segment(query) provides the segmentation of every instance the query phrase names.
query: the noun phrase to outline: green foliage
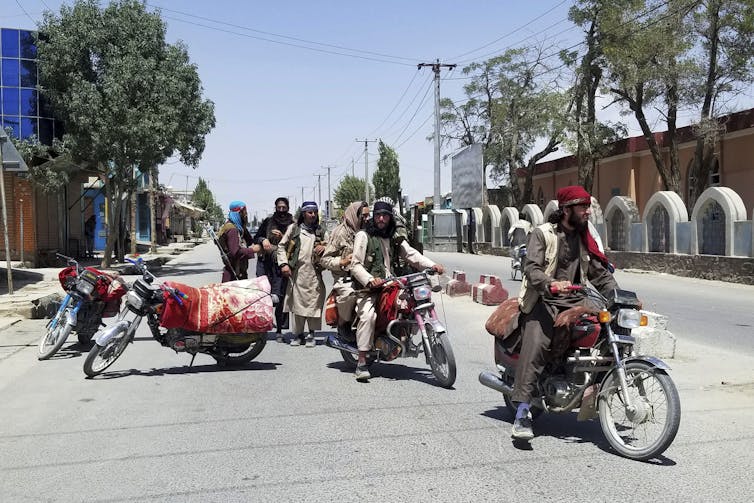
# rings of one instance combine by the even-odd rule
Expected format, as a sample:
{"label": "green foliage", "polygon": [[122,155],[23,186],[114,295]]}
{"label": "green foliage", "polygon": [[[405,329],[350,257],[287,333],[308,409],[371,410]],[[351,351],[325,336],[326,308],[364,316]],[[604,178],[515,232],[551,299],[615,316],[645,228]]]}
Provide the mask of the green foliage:
{"label": "green foliage", "polygon": [[378,148],[379,154],[379,158],[376,169],[373,175],[373,180],[375,191],[375,199],[386,196],[397,202],[400,194],[400,177],[398,157],[394,149],[380,140]]}
{"label": "green foliage", "polygon": [[[38,30],[45,35],[37,40],[41,90],[66,126],[66,139],[74,163],[88,162],[106,176],[107,193],[113,206],[112,216],[117,219],[121,214],[121,195],[131,193],[135,187],[133,170],[150,171],[176,153],[185,164],[196,167],[205,148],[205,137],[215,125],[213,102],[202,98],[202,88],[196,67],[189,60],[186,48],[182,43],[168,44],[165,40],[166,27],[159,14],[147,12],[145,4],[135,0],[116,0],[101,9],[97,0],[77,0],[72,6],[62,5],[59,14],[46,11]],[[105,257],[108,262],[116,233],[109,233]]]}
{"label": "green foliage", "polygon": [[221,207],[217,204],[214,196],[204,179],[200,178],[191,196],[191,200],[194,205],[206,211],[204,216],[209,222],[216,223],[222,223],[224,219],[224,215]]}
{"label": "green foliage", "polygon": [[49,194],[57,192],[63,188],[69,181],[68,173],[62,168],[69,159],[68,150],[65,144],[58,139],[54,139],[52,146],[41,144],[35,135],[22,140],[8,134],[17,151],[29,168],[30,179],[33,185],[44,193]]}
{"label": "green foliage", "polygon": [[[365,193],[365,185],[363,179],[350,175],[346,175],[335,190],[333,197],[333,199],[340,208],[344,208],[353,202],[358,201],[363,201]],[[369,193],[374,193],[372,189]]]}

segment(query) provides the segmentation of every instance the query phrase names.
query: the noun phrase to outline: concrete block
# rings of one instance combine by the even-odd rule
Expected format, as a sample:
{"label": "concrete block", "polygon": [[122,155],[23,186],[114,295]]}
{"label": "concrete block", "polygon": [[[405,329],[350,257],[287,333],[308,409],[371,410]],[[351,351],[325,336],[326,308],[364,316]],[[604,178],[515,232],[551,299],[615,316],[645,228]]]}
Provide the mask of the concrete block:
{"label": "concrete block", "polygon": [[645,327],[640,327],[632,330],[632,334],[636,339],[636,343],[634,347],[634,354],[662,358],[670,359],[674,358],[676,346],[676,338],[673,333],[667,330],[668,317],[657,313],[641,310],[642,314],[646,315],[648,319],[648,325]]}
{"label": "concrete block", "polygon": [[473,285],[471,292],[472,300],[483,305],[498,305],[508,299],[509,294],[507,290],[503,288],[502,283],[499,277],[494,275],[481,275],[478,284]]}
{"label": "concrete block", "polygon": [[445,293],[451,297],[470,294],[471,289],[471,284],[467,282],[465,271],[453,271],[453,278],[445,285]]}

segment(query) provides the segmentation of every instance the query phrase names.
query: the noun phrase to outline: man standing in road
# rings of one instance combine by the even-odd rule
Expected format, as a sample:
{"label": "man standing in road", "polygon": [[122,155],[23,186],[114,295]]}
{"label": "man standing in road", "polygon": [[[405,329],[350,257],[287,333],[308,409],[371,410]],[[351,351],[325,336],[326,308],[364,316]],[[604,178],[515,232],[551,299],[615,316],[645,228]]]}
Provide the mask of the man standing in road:
{"label": "man standing in road", "polygon": [[[325,296],[325,286],[322,278],[320,260],[325,247],[324,231],[319,224],[318,205],[314,202],[309,201],[304,203],[299,211],[297,221],[289,226],[279,244],[277,252],[277,258],[283,277],[290,278],[284,304],[284,310],[290,313],[293,339],[290,343],[293,346],[298,346],[305,342],[306,347],[315,347],[314,331],[321,329],[321,319]],[[309,334],[304,338],[304,324],[308,326]]]}
{"label": "man standing in road", "polygon": [[416,268],[432,268],[440,274],[444,271],[443,267],[426,257],[410,246],[406,239],[397,235],[392,205],[384,201],[375,201],[373,209],[373,219],[367,222],[366,228],[356,234],[351,266],[352,277],[362,288],[366,287],[375,290],[371,292],[361,292],[357,294],[357,314],[359,318],[356,333],[357,345],[359,352],[355,376],[357,380],[368,380],[371,376],[366,364],[366,355],[372,346],[377,315],[375,309],[380,293],[376,289],[382,285],[388,277],[393,276],[398,264],[398,259],[402,259],[410,266]]}
{"label": "man standing in road", "polygon": [[266,275],[271,285],[271,293],[277,295],[279,300],[275,308],[275,322],[278,342],[283,342],[282,330],[288,328],[289,318],[283,308],[288,283],[288,279],[282,275],[277,259],[277,246],[288,228],[293,222],[293,217],[289,211],[289,200],[284,197],[278,197],[275,201],[275,210],[273,214],[262,221],[254,237],[254,243],[258,244],[261,248],[257,258],[256,277]]}
{"label": "man standing in road", "polygon": [[219,229],[217,237],[219,243],[228,259],[228,263],[224,263],[222,282],[244,279],[248,279],[248,261],[252,258],[259,247],[252,244],[252,238],[246,227],[248,220],[246,205],[241,201],[232,201],[229,207],[228,221]]}
{"label": "man standing in road", "polygon": [[587,229],[591,211],[591,196],[582,186],[570,186],[559,189],[556,195],[560,208],[549,216],[548,222],[534,229],[530,234],[527,247],[527,256],[519,298],[519,306],[522,313],[522,344],[511,400],[518,405],[511,436],[517,440],[529,440],[534,438],[529,408],[537,382],[547,362],[547,356],[553,348],[558,346],[557,337],[566,337],[565,331],[555,330],[554,321],[559,312],[585,302],[585,298],[571,296],[568,288],[572,285],[589,282],[604,295],[619,287],[612,275],[613,269]]}

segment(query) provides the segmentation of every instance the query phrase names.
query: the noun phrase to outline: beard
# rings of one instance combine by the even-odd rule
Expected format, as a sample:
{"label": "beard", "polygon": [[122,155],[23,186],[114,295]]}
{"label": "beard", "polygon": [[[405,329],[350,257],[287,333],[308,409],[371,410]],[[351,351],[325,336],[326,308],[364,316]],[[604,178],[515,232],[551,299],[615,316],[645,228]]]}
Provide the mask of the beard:
{"label": "beard", "polygon": [[575,212],[571,212],[568,218],[568,221],[571,226],[579,232],[584,232],[588,227],[588,220],[584,221],[578,218]]}

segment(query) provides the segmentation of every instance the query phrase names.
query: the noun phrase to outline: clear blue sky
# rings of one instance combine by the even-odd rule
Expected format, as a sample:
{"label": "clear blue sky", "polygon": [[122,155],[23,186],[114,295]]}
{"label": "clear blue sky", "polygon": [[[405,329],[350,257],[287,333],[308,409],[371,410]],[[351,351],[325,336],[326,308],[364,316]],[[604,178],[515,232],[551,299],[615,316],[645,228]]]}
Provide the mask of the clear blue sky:
{"label": "clear blue sky", "polygon": [[[363,143],[355,142],[355,138],[381,139],[396,148],[400,162],[402,187],[412,202],[433,194],[434,148],[426,138],[433,130],[433,94],[430,69],[417,70],[416,63],[435,61],[460,64],[454,72],[442,71],[441,95],[455,99],[463,99],[461,68],[475,58],[483,60],[510,47],[539,42],[552,46],[551,54],[582,40],[580,30],[566,19],[572,0],[496,0],[384,0],[379,2],[315,1],[149,0],[149,8],[162,8],[170,43],[181,39],[188,47],[191,60],[197,65],[206,97],[215,102],[217,125],[208,137],[203,159],[197,171],[174,162],[161,167],[160,182],[181,189],[192,189],[198,176],[206,179],[224,210],[232,199],[241,199],[261,217],[271,210],[276,196],[283,195],[300,204],[302,185],[305,199],[318,199],[316,174],[327,174],[323,166],[331,165],[332,191],[355,160],[355,175],[364,177]],[[58,11],[60,0],[0,0],[0,26],[34,29],[46,8]],[[442,193],[451,191],[450,162],[442,166]],[[369,143],[370,174],[374,170],[377,158],[376,143]],[[322,176],[322,200],[327,199],[327,176]],[[358,55],[352,57],[320,51]]]}

